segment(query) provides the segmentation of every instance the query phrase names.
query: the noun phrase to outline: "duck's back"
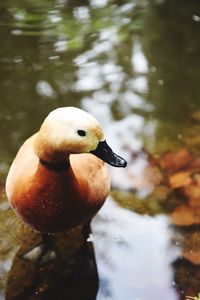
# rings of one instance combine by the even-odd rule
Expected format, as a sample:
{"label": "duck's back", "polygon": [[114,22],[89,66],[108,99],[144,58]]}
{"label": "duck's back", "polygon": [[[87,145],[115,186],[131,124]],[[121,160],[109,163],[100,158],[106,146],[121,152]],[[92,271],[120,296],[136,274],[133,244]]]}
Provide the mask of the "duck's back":
{"label": "duck's back", "polygon": [[13,208],[23,219],[27,223],[37,230],[51,233],[65,231],[73,227],[86,222],[95,215],[104,202],[109,191],[110,184],[106,166],[100,159],[91,154],[78,154],[70,155],[70,167],[65,171],[54,171],[47,168],[39,162],[39,159],[34,152],[33,148],[36,135],[34,135],[25,142],[20,149],[10,169],[6,183],[6,190],[9,202]]}

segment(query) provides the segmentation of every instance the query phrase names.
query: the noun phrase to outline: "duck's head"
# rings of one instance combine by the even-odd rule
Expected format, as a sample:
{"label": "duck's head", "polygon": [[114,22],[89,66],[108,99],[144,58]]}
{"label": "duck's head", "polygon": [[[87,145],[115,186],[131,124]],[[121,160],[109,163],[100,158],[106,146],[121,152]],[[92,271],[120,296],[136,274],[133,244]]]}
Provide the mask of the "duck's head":
{"label": "duck's head", "polygon": [[127,164],[125,160],[113,152],[106,142],[104,136],[101,126],[95,118],[83,110],[73,107],[63,107],[52,111],[45,119],[37,135],[35,145],[35,151],[39,158],[48,161],[52,161],[54,162],[66,159],[66,156],[71,154],[92,153],[109,164],[116,167],[126,167]]}

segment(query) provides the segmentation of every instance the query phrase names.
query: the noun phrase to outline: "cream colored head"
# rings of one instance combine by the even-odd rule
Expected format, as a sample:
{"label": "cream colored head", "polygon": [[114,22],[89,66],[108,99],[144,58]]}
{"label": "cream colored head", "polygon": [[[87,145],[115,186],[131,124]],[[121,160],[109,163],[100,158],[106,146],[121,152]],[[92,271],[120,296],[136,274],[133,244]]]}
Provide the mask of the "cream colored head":
{"label": "cream colored head", "polygon": [[43,123],[36,137],[35,150],[40,159],[50,160],[54,160],[54,161],[66,158],[66,155],[73,154],[83,153],[87,153],[95,149],[100,141],[104,140],[104,135],[100,125],[95,118],[86,112],[80,109],[73,107],[63,107],[52,111],[46,118]]}

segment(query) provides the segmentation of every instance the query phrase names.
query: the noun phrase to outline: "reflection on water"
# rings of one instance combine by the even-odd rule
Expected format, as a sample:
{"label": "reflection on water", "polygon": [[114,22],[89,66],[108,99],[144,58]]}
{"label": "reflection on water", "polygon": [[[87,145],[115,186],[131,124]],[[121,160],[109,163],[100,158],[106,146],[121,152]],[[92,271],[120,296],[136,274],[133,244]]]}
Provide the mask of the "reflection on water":
{"label": "reflection on water", "polygon": [[16,254],[20,247],[20,244],[26,242],[28,235],[32,240],[34,236],[31,230],[22,224],[16,217],[11,210],[9,205],[5,197],[5,194],[1,190],[0,199],[0,230],[1,234],[0,245],[0,261],[1,259],[0,268],[0,299],[4,299],[3,295],[6,287],[6,283],[7,275],[13,263],[13,260]]}
{"label": "reflection on water", "polygon": [[[122,120],[113,122],[110,126],[107,127],[107,135],[112,144],[115,149],[124,156],[128,163],[127,168],[122,170],[110,168],[110,170],[112,177],[112,184],[114,188],[123,189],[144,189],[151,190],[150,180],[146,180],[150,183],[144,184],[145,178],[144,174],[147,170],[148,163],[146,154],[143,150],[143,143],[141,137],[148,139],[149,137],[153,135],[155,128],[155,124],[151,121],[147,121],[141,116],[133,114],[131,116],[127,117]],[[151,142],[153,143],[153,139]]]}
{"label": "reflection on water", "polygon": [[[111,194],[120,205],[138,213],[134,213],[120,208],[110,199],[93,223],[95,248],[101,281],[98,299],[142,299],[185,299],[186,295],[196,296],[198,291],[199,265],[199,251],[198,212],[194,217],[194,207],[188,210],[185,196],[175,189],[170,191],[165,172],[160,169],[158,157],[165,151],[186,147],[198,156],[200,143],[199,136],[200,125],[198,113],[200,106],[199,98],[200,90],[199,80],[200,34],[200,13],[198,0],[174,0],[172,5],[170,0],[161,1],[151,0],[114,1],[102,0],[67,1],[63,0],[47,1],[27,1],[9,0],[0,2],[0,37],[2,41],[0,52],[0,86],[1,98],[0,121],[1,126],[0,151],[0,183],[3,185],[10,164],[18,148],[25,139],[37,130],[46,114],[56,107],[71,105],[83,108],[93,114],[103,124],[108,142],[116,152],[127,158],[128,166],[124,171],[110,168],[112,187],[116,190]],[[27,245],[21,237],[26,237],[26,229],[16,219],[8,207],[3,197],[0,204],[1,221],[0,226],[0,288],[2,295],[5,288],[7,273],[20,244]],[[182,202],[187,208],[184,214],[174,207]],[[190,226],[185,222],[189,212],[190,221],[196,224]],[[146,217],[138,214],[150,214],[154,216],[159,213],[163,215],[154,217]],[[177,225],[170,232],[169,221]],[[177,210],[182,223],[177,223]],[[167,218],[162,214],[169,214],[172,219]],[[179,257],[179,250],[184,258]]]}
{"label": "reflection on water", "polygon": [[106,299],[116,300],[121,299],[133,300],[140,299],[147,299],[152,300],[159,299],[174,300],[179,298],[173,287],[173,272],[171,264],[177,258],[180,253],[179,247],[173,247],[171,243],[171,233],[169,227],[169,222],[166,217],[162,216],[154,218],[147,216],[141,216],[122,208],[118,207],[110,197],[97,217],[93,221],[93,232],[95,249],[100,278],[100,289],[97,299],[101,300]]}

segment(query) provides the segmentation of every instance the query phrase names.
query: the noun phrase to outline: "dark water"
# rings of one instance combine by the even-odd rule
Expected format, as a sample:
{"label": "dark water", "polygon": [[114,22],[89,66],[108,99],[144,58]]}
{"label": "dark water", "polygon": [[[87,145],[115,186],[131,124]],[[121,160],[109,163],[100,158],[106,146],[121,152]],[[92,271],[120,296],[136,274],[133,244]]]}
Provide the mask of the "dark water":
{"label": "dark water", "polygon": [[[188,215],[181,217],[181,222],[170,217],[174,207],[185,200],[170,192],[168,185],[164,183],[157,168],[149,167],[150,155],[157,159],[166,151],[175,151],[186,148],[198,157],[200,153],[200,118],[198,113],[200,109],[200,6],[198,0],[116,1],[101,0],[79,1],[64,0],[50,1],[20,1],[2,0],[0,4],[0,93],[1,97],[0,108],[1,135],[0,140],[0,180],[3,187],[10,164],[18,148],[25,139],[37,130],[46,114],[56,107],[73,105],[89,111],[101,122],[105,130],[107,139],[114,149],[128,160],[129,166],[124,170],[110,170],[112,178],[112,196],[93,223],[93,236],[100,279],[100,287],[97,299],[134,300],[187,299],[186,296],[196,296],[200,290],[200,243],[199,226],[200,214],[195,215],[195,221],[187,221]],[[25,234],[8,206],[3,195],[0,206],[1,219],[0,224],[1,237],[0,244],[1,249],[0,284],[2,299],[6,288],[6,276],[12,264],[12,259],[22,243],[26,243]],[[175,203],[169,204],[171,198],[175,199]]]}

